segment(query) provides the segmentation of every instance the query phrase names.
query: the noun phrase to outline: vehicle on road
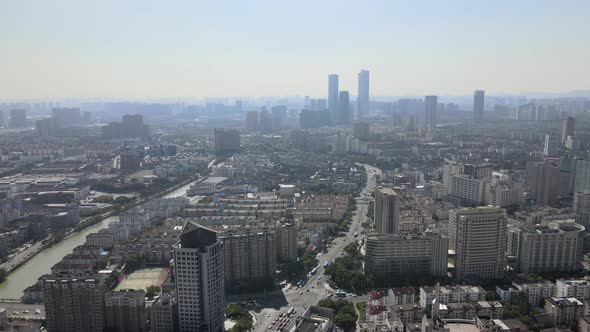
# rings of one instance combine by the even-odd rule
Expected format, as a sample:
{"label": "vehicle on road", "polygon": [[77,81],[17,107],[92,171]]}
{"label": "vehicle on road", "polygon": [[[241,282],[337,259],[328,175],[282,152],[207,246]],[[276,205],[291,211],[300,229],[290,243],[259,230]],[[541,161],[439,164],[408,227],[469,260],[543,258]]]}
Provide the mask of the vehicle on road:
{"label": "vehicle on road", "polygon": [[292,307],[288,310],[288,312],[286,313],[291,314],[295,313],[295,309],[296,308]]}
{"label": "vehicle on road", "polygon": [[329,264],[328,260],[327,262],[326,260],[323,265],[324,268],[326,268]]}
{"label": "vehicle on road", "polygon": [[303,292],[298,293],[301,295],[303,295]]}
{"label": "vehicle on road", "polygon": [[346,297],[347,294],[343,291],[336,291],[334,294],[335,297]]}

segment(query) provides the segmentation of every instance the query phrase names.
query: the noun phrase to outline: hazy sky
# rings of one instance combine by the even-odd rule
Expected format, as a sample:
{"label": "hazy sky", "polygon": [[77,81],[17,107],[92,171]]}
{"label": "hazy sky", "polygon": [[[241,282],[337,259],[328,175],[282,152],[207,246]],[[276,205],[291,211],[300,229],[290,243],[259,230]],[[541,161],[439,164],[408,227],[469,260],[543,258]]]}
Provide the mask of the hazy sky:
{"label": "hazy sky", "polygon": [[590,1],[497,0],[367,1],[287,0],[181,1],[116,0],[110,1],[54,0],[7,0],[0,3],[0,99],[76,97],[152,98],[169,97],[301,95],[322,96],[327,95],[327,74],[341,74],[341,88],[356,94],[356,75],[360,69],[371,71],[371,95],[438,94],[469,94],[475,89],[485,88],[489,93],[510,93],[566,91],[590,88]]}

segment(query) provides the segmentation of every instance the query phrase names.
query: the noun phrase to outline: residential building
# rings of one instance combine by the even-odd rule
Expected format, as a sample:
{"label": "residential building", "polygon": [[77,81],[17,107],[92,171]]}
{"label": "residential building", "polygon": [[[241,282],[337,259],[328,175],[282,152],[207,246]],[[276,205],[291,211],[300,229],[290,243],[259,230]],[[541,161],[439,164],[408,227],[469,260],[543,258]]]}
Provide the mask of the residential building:
{"label": "residential building", "polygon": [[224,286],[224,249],[223,242],[219,240],[215,232],[192,221],[187,221],[180,236],[180,241],[174,249],[174,255],[178,312],[178,327],[181,332],[196,331],[218,332],[224,330],[225,293]]}
{"label": "residential building", "polygon": [[124,290],[120,291],[110,291],[105,294],[105,322],[106,330],[133,332],[142,332],[147,331],[146,326],[145,297],[145,292],[142,290]]}
{"label": "residential building", "polygon": [[57,119],[53,117],[41,119],[35,121],[35,132],[37,136],[44,137],[54,137],[58,135],[59,125]]}
{"label": "residential building", "polygon": [[338,104],[338,108],[339,124],[350,124],[352,120],[352,116],[350,108],[349,93],[348,91],[340,91],[339,93]]}
{"label": "residential building", "polygon": [[504,286],[496,285],[496,293],[500,299],[501,302],[508,305],[517,305],[521,303],[522,298],[524,295],[522,291],[510,285]]}
{"label": "residential building", "polygon": [[450,285],[442,286],[437,284],[434,286],[424,286],[420,287],[420,306],[423,308],[429,308],[435,299],[440,304],[457,303],[472,302],[485,301],[485,290],[479,286],[454,286]]}
{"label": "residential building", "polygon": [[556,280],[556,292],[555,296],[558,297],[570,298],[573,297],[580,300],[586,300],[590,299],[590,281],[588,278],[576,279],[569,279],[561,278]]}
{"label": "residential building", "polygon": [[474,121],[478,122],[482,120],[483,118],[484,111],[484,107],[485,91],[483,90],[475,90],[474,94],[473,115]]}
{"label": "residential building", "polygon": [[76,275],[72,273],[55,274],[42,277],[44,293],[43,293],[48,331],[53,331],[57,332],[61,331],[74,332],[80,331],[91,332],[102,332],[105,327],[105,306],[104,302],[106,290],[105,281],[105,276],[96,274]]}
{"label": "residential building", "polygon": [[9,123],[11,128],[22,128],[27,126],[27,111],[24,109],[13,109],[11,110],[10,111],[10,121]]}
{"label": "residential building", "polygon": [[167,293],[161,295],[150,307],[150,328],[151,332],[175,332],[177,324],[177,308],[176,299]]}
{"label": "residential building", "polygon": [[431,234],[395,235],[392,234],[388,235],[368,236],[366,239],[365,272],[370,273],[378,284],[385,285],[389,285],[406,280],[428,276],[446,276],[448,249],[448,239],[437,234],[429,233]]}
{"label": "residential building", "polygon": [[574,136],[575,128],[575,118],[572,117],[568,117],[563,120],[561,132],[561,139],[562,145],[564,145],[568,137],[572,137]]}
{"label": "residential building", "polygon": [[584,312],[584,304],[575,298],[549,297],[551,298],[546,299],[544,308],[546,313],[553,319],[554,324],[558,327],[569,327],[575,325],[578,321],[578,319],[582,317]]}
{"label": "residential building", "polygon": [[235,129],[219,128],[215,128],[214,133],[214,139],[215,151],[216,155],[224,155],[229,154],[236,153],[240,151],[240,134],[239,130]]}
{"label": "residential building", "polygon": [[219,240],[223,242],[224,250],[224,261],[225,265],[224,272],[225,281],[226,285],[235,285],[239,287],[240,283],[244,283],[242,286],[264,282],[271,282],[276,269],[276,260],[277,256],[276,252],[277,246],[275,242],[275,234],[273,229],[265,227],[261,227],[240,225],[241,226],[226,226],[224,231],[219,234]]}
{"label": "residential building", "polygon": [[259,112],[257,111],[250,111],[246,113],[245,126],[245,130],[248,132],[253,132],[258,130],[259,118]]}
{"label": "residential building", "polygon": [[396,288],[392,288],[388,290],[387,301],[387,305],[398,305],[412,303],[416,303],[417,298],[416,297],[416,290],[412,287],[400,287]]}
{"label": "residential building", "polygon": [[582,225],[588,230],[590,226],[590,189],[586,189],[582,192],[575,193],[574,198],[574,210],[576,223]]}
{"label": "residential building", "polygon": [[562,145],[562,144],[561,140],[559,136],[555,134],[551,134],[547,133],[549,134],[545,134],[544,145],[544,156],[547,157],[559,157],[560,149]]}
{"label": "residential building", "polygon": [[438,115],[437,116],[438,108],[438,101],[437,96],[431,96],[424,96],[425,114],[425,124],[428,129],[433,132],[436,127]]}
{"label": "residential building", "polygon": [[528,283],[520,283],[513,282],[513,284],[517,289],[521,290],[528,299],[529,304],[534,307],[542,306],[545,299],[555,296],[556,292],[556,285],[549,281],[538,281],[540,282]]}
{"label": "residential building", "polygon": [[574,162],[576,162],[575,171],[575,183],[574,192],[584,192],[585,188],[590,190],[590,159],[586,158],[586,159],[579,158]]}
{"label": "residential building", "polygon": [[278,258],[284,261],[295,261],[297,258],[297,228],[294,224],[288,223],[281,223],[277,224],[276,231],[277,242],[276,240],[277,248],[277,254]]}
{"label": "residential building", "polygon": [[355,122],[353,126],[353,134],[357,139],[364,140],[368,140],[370,137],[370,127],[369,123],[365,122]]}
{"label": "residential building", "polygon": [[502,277],[504,272],[504,257],[507,239],[506,218],[505,211],[499,208],[486,207],[466,208],[449,211],[449,225],[448,229],[449,239],[449,248],[456,252],[456,272],[455,279],[460,280],[473,279],[477,280],[498,279]]}
{"label": "residential building", "polygon": [[518,268],[520,272],[525,273],[566,272],[574,272],[580,269],[583,253],[583,243],[585,228],[581,225],[575,223],[571,218],[570,220],[555,220],[548,223],[548,225],[525,225],[516,229],[518,236]]}
{"label": "residential building", "polygon": [[540,162],[530,162],[526,164],[527,182],[527,189],[531,198],[540,206],[553,206],[557,205],[559,201],[560,185],[559,180],[560,182],[560,167],[558,161],[554,160],[548,160]]}
{"label": "residential building", "polygon": [[399,234],[399,216],[400,202],[399,197],[393,188],[385,187],[378,187],[375,191],[374,216],[375,229],[377,233],[382,235],[393,234]]}
{"label": "residential building", "polygon": [[452,182],[450,196],[457,198],[460,205],[468,207],[481,205],[485,203],[485,194],[486,184],[489,183],[482,179],[475,178],[465,174],[453,175],[451,179]]}

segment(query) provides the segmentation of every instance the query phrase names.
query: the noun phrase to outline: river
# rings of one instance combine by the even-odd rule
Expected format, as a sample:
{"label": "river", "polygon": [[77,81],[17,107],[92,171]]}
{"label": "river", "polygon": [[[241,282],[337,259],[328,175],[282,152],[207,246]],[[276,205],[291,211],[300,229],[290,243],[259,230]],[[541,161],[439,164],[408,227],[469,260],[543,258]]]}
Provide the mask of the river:
{"label": "river", "polygon": [[103,221],[87,228],[56,244],[49,248],[40,252],[20,267],[10,273],[2,284],[0,284],[0,298],[9,298],[16,299],[20,298],[23,294],[24,289],[34,284],[39,277],[50,272],[50,268],[62,259],[66,255],[72,252],[74,248],[85,243],[86,236],[103,228],[107,227],[110,222],[118,220],[118,216],[113,216],[103,220]]}
{"label": "river", "polygon": [[[23,294],[24,289],[34,284],[39,277],[50,272],[51,267],[60,261],[66,255],[72,252],[74,248],[85,243],[86,236],[91,233],[95,232],[107,227],[112,221],[118,221],[118,216],[112,216],[95,225],[89,227],[39,253],[32,258],[20,267],[9,274],[4,282],[0,284],[0,298],[19,299]],[[185,195],[187,190],[194,182],[190,183],[172,191],[163,196],[167,198],[178,197]]]}

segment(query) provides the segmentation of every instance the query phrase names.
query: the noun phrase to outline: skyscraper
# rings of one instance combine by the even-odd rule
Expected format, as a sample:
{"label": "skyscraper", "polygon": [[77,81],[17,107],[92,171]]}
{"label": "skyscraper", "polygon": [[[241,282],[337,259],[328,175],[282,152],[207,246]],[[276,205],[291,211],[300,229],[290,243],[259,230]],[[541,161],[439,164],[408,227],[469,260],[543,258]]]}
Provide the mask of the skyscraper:
{"label": "skyscraper", "polygon": [[574,192],[582,192],[586,189],[590,189],[590,159],[584,159],[580,158],[575,160],[575,175]]}
{"label": "skyscraper", "polygon": [[338,123],[341,124],[350,124],[352,119],[350,109],[349,92],[347,91],[340,91],[338,101]]}
{"label": "skyscraper", "polygon": [[561,133],[561,141],[564,145],[566,141],[569,136],[574,136],[575,128],[575,118],[571,117],[567,117],[567,118],[563,120],[563,123]]}
{"label": "skyscraper", "polygon": [[590,189],[587,189],[582,192],[575,193],[574,198],[574,206],[575,220],[577,224],[583,225],[586,229],[590,228]]}
{"label": "skyscraper", "polygon": [[179,331],[183,332],[194,331],[205,331],[210,332],[223,331],[225,302],[224,285],[224,252],[223,243],[217,239],[217,234],[211,230],[189,220],[185,225],[180,236],[180,241],[174,249],[174,254],[178,311]]}
{"label": "skyscraper", "polygon": [[124,137],[143,138],[149,137],[149,127],[143,123],[143,117],[141,114],[137,114],[131,115],[127,114],[122,116],[122,133]]}
{"label": "skyscraper", "polygon": [[555,134],[551,134],[547,133],[545,136],[544,145],[544,156],[547,157],[558,157],[559,155],[561,145],[561,141],[559,137]]}
{"label": "skyscraper", "polygon": [[399,197],[393,189],[388,187],[380,187],[375,190],[374,220],[375,224],[375,229],[377,233],[385,235],[388,234],[399,234],[399,210],[400,206]]}
{"label": "skyscraper", "polygon": [[435,129],[437,122],[437,117],[438,105],[437,96],[430,95],[432,96],[425,96],[425,123],[428,128],[432,131]]}
{"label": "skyscraper", "polygon": [[105,325],[107,330],[117,331],[140,332],[146,331],[145,291],[141,290],[135,290],[129,289],[120,291],[110,291],[105,294]]}
{"label": "skyscraper", "polygon": [[252,132],[257,131],[258,127],[259,119],[259,115],[258,111],[250,111],[246,113],[245,126],[245,128],[247,132]]}
{"label": "skyscraper", "polygon": [[338,116],[339,106],[338,108],[339,100],[339,76],[336,74],[332,74],[328,76],[329,83],[328,96],[328,108],[330,112],[331,116],[333,122],[338,122],[339,118]]}
{"label": "skyscraper", "polygon": [[530,194],[530,196],[539,206],[554,206],[559,202],[560,184],[560,167],[558,162],[554,160],[545,160],[547,161],[535,162],[529,162],[526,166],[526,179],[527,189]]}
{"label": "skyscraper", "polygon": [[216,155],[222,155],[239,152],[240,150],[240,133],[237,129],[215,128],[214,131],[214,137],[215,151]]}
{"label": "skyscraper", "polygon": [[357,119],[363,119],[368,115],[369,111],[369,71],[365,70],[361,70],[358,75],[358,84],[357,107]]}
{"label": "skyscraper", "polygon": [[10,127],[15,128],[21,128],[26,126],[27,124],[27,111],[24,109],[13,109],[11,110],[10,111]]}
{"label": "skyscraper", "polygon": [[453,209],[449,213],[449,248],[456,252],[456,279],[461,280],[470,279],[485,280],[502,278],[504,270],[504,259],[507,237],[507,218],[503,209],[487,207]]}
{"label": "skyscraper", "polygon": [[104,275],[94,274],[83,275],[70,273],[54,274],[43,277],[43,286],[44,290],[43,294],[46,313],[48,331],[72,331],[102,332],[105,326],[105,310],[104,299],[106,291],[105,280]]}
{"label": "skyscraper", "polygon": [[483,119],[484,105],[485,91],[483,90],[476,90],[474,93],[474,100],[473,113],[474,121],[480,121]]}

